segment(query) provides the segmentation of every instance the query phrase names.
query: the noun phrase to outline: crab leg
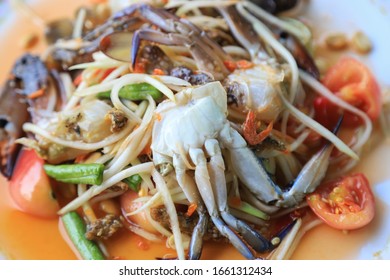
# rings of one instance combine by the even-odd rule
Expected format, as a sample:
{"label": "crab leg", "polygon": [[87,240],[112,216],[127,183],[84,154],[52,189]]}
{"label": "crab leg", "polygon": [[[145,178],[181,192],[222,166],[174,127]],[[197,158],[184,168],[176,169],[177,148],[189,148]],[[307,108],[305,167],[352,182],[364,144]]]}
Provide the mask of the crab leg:
{"label": "crab leg", "polygon": [[181,22],[191,27],[191,32],[195,33],[198,36],[194,36],[197,40],[201,40],[211,48],[216,56],[224,61],[233,59],[223,50],[223,48],[209,37],[205,31],[199,28],[191,22],[183,18],[184,19],[180,19]]}
{"label": "crab leg", "polygon": [[208,165],[208,169],[211,183],[214,193],[220,214],[225,222],[231,227],[243,236],[245,241],[257,252],[263,252],[268,250],[270,245],[268,241],[256,231],[243,221],[236,218],[230,212],[227,203],[227,192],[225,174],[224,175],[225,167],[218,142],[214,139],[210,139],[205,142],[206,150],[210,157],[210,161]]}
{"label": "crab leg", "polygon": [[171,33],[167,34],[157,31],[149,29],[142,29],[134,33],[132,44],[131,57],[131,61],[133,68],[135,66],[137,54],[139,50],[141,40],[145,40],[166,45],[183,45],[187,47],[195,60],[199,69],[211,73],[215,79],[222,80],[228,73],[228,71],[224,65],[222,60],[218,58],[213,50],[200,39],[193,39],[181,34]]}
{"label": "crab leg", "polygon": [[285,31],[281,30],[276,30],[275,28],[274,32],[281,44],[288,50],[289,50],[295,59],[299,68],[305,71],[314,77],[319,80],[320,76],[319,70],[309,52],[303,44],[294,36]]}
{"label": "crab leg", "polygon": [[237,41],[241,43],[244,48],[249,52],[253,59],[263,48],[259,39],[251,24],[244,18],[239,14],[234,6],[230,6],[228,7],[221,7],[217,9],[221,14],[227,23],[233,35]]}
{"label": "crab leg", "polygon": [[179,155],[175,154],[173,156],[173,164],[175,168],[177,181],[179,185],[182,189],[191,205],[196,205],[196,210],[198,214],[199,218],[198,222],[193,231],[189,248],[189,259],[196,260],[200,258],[203,246],[203,237],[207,229],[208,217],[205,207],[198,191],[195,183],[193,179],[186,173],[187,169],[184,162]]}
{"label": "crab leg", "polygon": [[254,154],[248,147],[243,137],[235,130],[226,125],[219,135],[223,144],[229,151],[233,169],[243,184],[260,200],[268,203],[282,198],[282,191],[279,186],[276,185],[268,175],[264,168]]}
{"label": "crab leg", "polygon": [[[247,49],[251,56],[253,58],[261,53],[266,54],[259,37],[254,30],[251,23],[250,23],[242,17],[234,6],[227,7],[223,7],[217,8],[226,21],[236,40],[242,44]],[[284,47],[290,51],[296,62],[299,67],[318,79],[319,75],[319,71],[311,56],[304,46],[295,37],[284,30],[282,30],[273,26],[269,26],[270,29]]]}
{"label": "crab leg", "polygon": [[131,55],[131,62],[133,67],[134,67],[139,49],[141,40],[145,40],[166,45],[190,45],[191,41],[186,37],[179,34],[170,33],[166,34],[155,30],[149,29],[143,29],[135,32],[133,36],[132,42]]}
{"label": "crab leg", "polygon": [[333,149],[333,144],[328,143],[316,154],[307,162],[299,174],[294,183],[291,189],[287,192],[283,193],[283,199],[276,202],[277,206],[289,207],[297,204],[301,202],[307,193],[313,192],[320,183],[324,177],[326,173],[329,162],[330,155]]}
{"label": "crab leg", "polygon": [[196,149],[192,148],[188,151],[192,160],[196,166],[195,173],[195,180],[201,195],[212,220],[214,224],[218,229],[222,235],[229,239],[229,240],[236,248],[242,255],[248,259],[256,259],[251,250],[239,236],[222,220],[218,213],[218,209],[217,209],[208,171],[206,157],[201,149]]}

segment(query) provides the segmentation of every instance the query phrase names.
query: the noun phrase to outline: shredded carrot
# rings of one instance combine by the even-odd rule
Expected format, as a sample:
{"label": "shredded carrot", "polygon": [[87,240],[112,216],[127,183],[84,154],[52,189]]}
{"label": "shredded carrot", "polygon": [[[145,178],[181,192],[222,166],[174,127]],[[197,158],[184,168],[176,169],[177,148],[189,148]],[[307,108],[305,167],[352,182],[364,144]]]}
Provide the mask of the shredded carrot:
{"label": "shredded carrot", "polygon": [[248,69],[253,67],[255,65],[251,62],[246,60],[240,60],[236,62],[237,67],[240,69]]}
{"label": "shredded carrot", "polygon": [[73,82],[73,83],[76,87],[80,85],[83,80],[82,73],[82,72],[77,76],[76,77]]}
{"label": "shredded carrot", "polygon": [[136,62],[134,68],[133,72],[136,73],[145,73],[146,71],[145,67],[145,63],[143,62]]}
{"label": "shredded carrot", "polygon": [[44,89],[40,89],[36,91],[31,93],[31,94],[28,95],[28,98],[33,99],[40,97],[45,93],[45,90]]}
{"label": "shredded carrot", "polygon": [[153,73],[153,75],[165,75],[165,71],[159,68],[154,68]]}
{"label": "shredded carrot", "polygon": [[186,214],[189,218],[193,213],[194,213],[197,208],[197,204],[193,203],[191,203],[188,207]]}
{"label": "shredded carrot", "polygon": [[151,146],[149,143],[148,145],[146,145],[144,149],[141,151],[140,155],[144,155],[151,156],[152,153]]}
{"label": "shredded carrot", "polygon": [[89,154],[87,153],[88,154],[84,154],[78,155],[75,159],[75,163],[81,163],[85,161]]}
{"label": "shredded carrot", "polygon": [[273,122],[269,123],[266,129],[265,129],[259,133],[257,133],[257,127],[256,116],[254,112],[255,111],[250,110],[247,115],[246,119],[243,126],[243,134],[246,141],[251,145],[256,145],[260,143],[266,138],[267,138],[273,128]]}
{"label": "shredded carrot", "polygon": [[225,61],[223,62],[227,69],[231,72],[233,72],[237,67],[237,66],[236,62],[228,60],[229,61]]}
{"label": "shredded carrot", "polygon": [[161,114],[157,113],[155,113],[155,114],[157,121],[161,121],[162,119],[162,118]]}
{"label": "shredded carrot", "polygon": [[108,68],[110,69],[106,69],[103,73],[100,78],[100,82],[104,80],[110,73],[111,75],[111,71],[112,72],[117,68]]}

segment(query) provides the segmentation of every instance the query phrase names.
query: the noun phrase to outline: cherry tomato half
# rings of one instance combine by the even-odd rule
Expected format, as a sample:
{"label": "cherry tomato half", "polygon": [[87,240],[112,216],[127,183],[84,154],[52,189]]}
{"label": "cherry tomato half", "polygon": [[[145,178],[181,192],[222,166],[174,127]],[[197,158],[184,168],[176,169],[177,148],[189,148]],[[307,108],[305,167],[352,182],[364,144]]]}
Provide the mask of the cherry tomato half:
{"label": "cherry tomato half", "polygon": [[316,215],[329,225],[337,229],[348,230],[361,228],[371,222],[375,214],[375,206],[374,197],[367,179],[363,174],[359,173],[332,181],[325,183],[318,188],[314,193],[307,195],[306,199],[310,207]]}
{"label": "cherry tomato half", "polygon": [[[366,113],[373,122],[379,117],[381,107],[381,101],[380,88],[376,80],[368,68],[356,59],[349,57],[344,57],[338,61],[335,65],[328,70],[322,81],[325,86],[339,97],[350,104],[360,109]],[[316,119],[326,126],[333,126],[336,122],[343,111],[327,99],[323,97],[317,97],[314,102],[314,106],[316,113]],[[345,112],[343,123],[348,126],[356,126],[361,124],[362,120],[352,113]]]}
{"label": "cherry tomato half", "polygon": [[52,218],[57,216],[57,211],[60,209],[57,201],[54,197],[50,183],[50,181],[43,168],[44,161],[38,156],[34,150],[28,150],[22,149],[19,155],[10,183],[10,194],[14,201],[20,208],[23,212],[44,218]]}

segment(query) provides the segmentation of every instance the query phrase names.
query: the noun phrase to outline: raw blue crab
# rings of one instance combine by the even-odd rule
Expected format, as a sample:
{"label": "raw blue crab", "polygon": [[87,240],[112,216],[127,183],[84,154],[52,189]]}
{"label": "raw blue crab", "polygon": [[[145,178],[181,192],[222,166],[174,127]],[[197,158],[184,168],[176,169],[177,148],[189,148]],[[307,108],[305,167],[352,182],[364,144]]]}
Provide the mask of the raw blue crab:
{"label": "raw blue crab", "polygon": [[[269,249],[270,243],[244,222],[231,215],[227,203],[227,191],[225,175],[225,165],[224,154],[229,157],[234,171],[245,186],[255,196],[262,201],[284,207],[294,206],[302,200],[306,194],[314,191],[325,175],[333,145],[327,145],[308,161],[289,190],[285,192],[273,182],[242,136],[231,126],[227,118],[227,97],[224,89],[220,82],[213,82],[199,87],[186,89],[176,95],[176,103],[166,100],[157,107],[156,112],[161,116],[161,120],[155,122],[152,140],[153,161],[156,166],[172,165],[176,173],[177,180],[186,195],[189,202],[196,205],[199,216],[199,232],[195,231],[197,238],[201,236],[202,223],[207,219],[203,217],[206,211],[217,228],[244,256],[250,259],[256,258],[250,247],[259,252],[263,252]],[[192,251],[198,252],[199,243],[195,243]],[[194,178],[189,174],[194,170]],[[239,235],[243,236],[244,242]]]}

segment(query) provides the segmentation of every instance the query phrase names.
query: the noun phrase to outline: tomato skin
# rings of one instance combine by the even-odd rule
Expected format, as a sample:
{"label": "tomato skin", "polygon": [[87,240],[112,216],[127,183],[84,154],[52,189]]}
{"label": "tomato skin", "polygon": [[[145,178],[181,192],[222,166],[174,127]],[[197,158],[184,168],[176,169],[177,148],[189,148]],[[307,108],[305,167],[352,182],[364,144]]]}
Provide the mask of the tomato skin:
{"label": "tomato skin", "polygon": [[[369,117],[373,121],[377,120],[380,114],[381,108],[381,99],[380,88],[376,80],[368,68],[363,64],[357,60],[351,57],[343,57],[334,66],[329,69],[322,80],[323,85],[343,100],[365,112]],[[328,127],[334,125],[341,114],[343,110],[329,101],[324,97],[317,97],[314,102],[314,106],[316,113],[316,119],[321,123]],[[351,113],[345,111],[344,124],[350,127],[355,127],[361,124],[363,120]]]}
{"label": "tomato skin", "polygon": [[358,116],[352,113],[348,112],[343,112],[343,109],[334,104],[324,97],[320,96],[315,98],[313,103],[315,111],[315,119],[327,128],[333,130],[337,123],[341,115],[344,114],[342,125],[349,127],[356,127],[362,124],[362,119]]}
{"label": "tomato skin", "polygon": [[351,230],[360,228],[371,222],[375,215],[375,200],[368,181],[366,177],[363,174],[359,173],[350,176],[342,177],[336,180],[325,183],[318,187],[316,191],[306,197],[309,206],[317,216],[329,225],[337,229],[346,230]]}
{"label": "tomato skin", "polygon": [[141,202],[134,202],[135,199],[139,197],[137,192],[136,192],[132,190],[128,190],[127,192],[120,196],[120,203],[122,210],[123,213],[126,219],[130,222],[138,225],[147,231],[151,233],[157,233],[156,229],[147,221],[145,210],[140,212],[140,213],[134,215],[128,216],[126,214],[130,213],[136,210],[142,206],[144,204]]}
{"label": "tomato skin", "polygon": [[57,213],[59,209],[59,205],[55,197],[54,199],[49,177],[46,174],[43,168],[44,161],[38,156],[34,150],[29,150],[21,149],[10,183],[10,193],[13,200],[22,211],[35,216],[43,218],[52,218],[57,217]]}

